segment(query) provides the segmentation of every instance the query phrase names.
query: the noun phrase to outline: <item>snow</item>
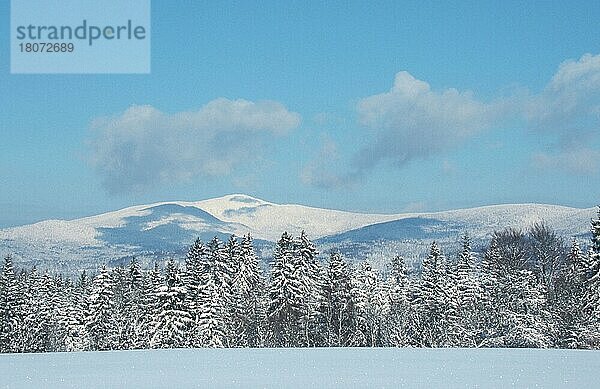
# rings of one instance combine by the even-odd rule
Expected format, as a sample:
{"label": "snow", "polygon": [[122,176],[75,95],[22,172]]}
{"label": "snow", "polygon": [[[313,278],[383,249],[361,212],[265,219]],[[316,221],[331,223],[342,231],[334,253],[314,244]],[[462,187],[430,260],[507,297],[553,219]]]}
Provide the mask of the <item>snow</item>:
{"label": "snow", "polygon": [[[596,208],[581,209],[550,205],[528,204],[500,205],[440,212],[400,214],[366,214],[288,204],[277,204],[242,194],[234,194],[201,201],[173,201],[134,206],[111,212],[69,221],[51,220],[25,226],[0,229],[0,255],[13,254],[18,264],[31,261],[27,266],[50,267],[52,263],[68,263],[78,269],[89,267],[96,268],[98,262],[135,256],[153,261],[166,255],[179,256],[197,236],[251,233],[256,240],[277,241],[285,230],[297,237],[303,229],[311,239],[318,240],[320,251],[325,252],[334,245],[339,250],[358,259],[373,258],[375,263],[402,252],[407,257],[409,266],[419,258],[432,239],[437,239],[445,248],[457,242],[460,234],[468,231],[477,246],[483,244],[494,230],[510,226],[524,229],[542,220],[566,238],[573,236],[582,237],[589,233],[589,221],[597,212]],[[416,225],[413,229],[421,235],[409,238],[407,224]],[[343,237],[351,237],[343,246],[338,245]],[[273,252],[268,246],[263,254],[268,256]],[[382,225],[400,220],[407,223]],[[59,273],[72,270],[55,268]],[[376,242],[366,237],[377,235]]]}
{"label": "snow", "polygon": [[560,233],[570,235],[575,231],[579,234],[589,231],[589,220],[598,212],[596,208],[581,209],[555,205],[535,204],[506,204],[437,212],[391,214],[370,214],[327,209],[291,204],[276,204],[241,194],[234,194],[189,204],[199,207],[223,221],[245,225],[252,230],[257,238],[276,241],[284,230],[297,236],[303,229],[314,239],[345,232],[374,224],[411,218],[428,218],[444,221],[452,221],[486,230],[496,229],[500,226],[526,229],[537,222],[544,221]]}
{"label": "snow", "polygon": [[[98,228],[118,228],[126,226],[127,218],[148,216],[152,214],[154,208],[165,205],[173,205],[198,208],[209,213],[224,222],[238,224],[237,232],[250,231],[257,238],[276,242],[284,230],[297,236],[303,229],[314,239],[345,232],[378,223],[409,218],[433,218],[443,221],[460,221],[467,225],[487,227],[495,227],[509,221],[511,226],[525,228],[536,222],[544,220],[551,226],[558,227],[559,232],[570,232],[573,228],[587,231],[589,219],[595,214],[595,208],[581,209],[550,205],[524,204],[489,206],[469,209],[424,213],[388,214],[368,214],[326,209],[290,204],[279,205],[241,194],[235,194],[216,198],[194,202],[179,201],[165,202],[134,206],[103,214],[69,221],[59,220],[46,221],[30,225],[0,230],[0,239],[12,240],[25,239],[33,239],[37,241],[58,241],[90,246],[98,243]],[[204,230],[210,226],[198,218],[183,214],[172,214],[150,222],[142,230],[151,229],[165,224],[178,223],[190,230]],[[572,223],[565,225],[565,221]]]}
{"label": "snow", "polygon": [[400,215],[367,214],[325,209],[291,204],[275,204],[241,194],[236,194],[207,200],[196,203],[197,206],[205,210],[221,220],[246,225],[251,229],[255,237],[276,242],[284,231],[298,236],[303,229],[312,237],[316,238],[366,226],[372,224],[397,219]]}
{"label": "snow", "polygon": [[467,225],[494,228],[500,225],[510,226],[516,228],[526,229],[536,223],[543,221],[554,228],[560,233],[570,233],[574,231],[587,232],[589,228],[589,221],[595,214],[596,208],[581,209],[555,205],[535,204],[504,204],[465,209],[418,214],[419,217],[429,217],[446,221],[457,220]]}
{"label": "snow", "polygon": [[344,388],[364,387],[385,388],[408,387],[435,388],[458,388],[473,387],[496,388],[512,387],[521,388],[577,388],[592,387],[597,379],[600,366],[600,351],[576,350],[508,349],[458,349],[322,348],[318,349],[196,349],[30,354],[0,354],[0,388],[71,388],[75,387],[98,388],[176,388],[185,387],[214,388]]}
{"label": "snow", "polygon": [[201,219],[194,216],[180,213],[175,213],[146,223],[142,229],[144,231],[146,231],[157,227],[174,223],[179,223],[184,228],[191,230],[204,230],[210,226]]}
{"label": "snow", "polygon": [[97,228],[114,228],[123,227],[126,223],[126,218],[146,216],[151,214],[151,207],[164,204],[165,203],[155,203],[157,204],[145,205],[140,205],[131,207],[98,215],[78,219],[77,221],[83,224]]}
{"label": "snow", "polygon": [[30,241],[41,243],[47,243],[58,244],[62,243],[83,246],[100,244],[96,238],[98,234],[95,228],[75,221],[55,220],[48,220],[29,225],[0,230],[0,240],[17,240],[25,238]]}

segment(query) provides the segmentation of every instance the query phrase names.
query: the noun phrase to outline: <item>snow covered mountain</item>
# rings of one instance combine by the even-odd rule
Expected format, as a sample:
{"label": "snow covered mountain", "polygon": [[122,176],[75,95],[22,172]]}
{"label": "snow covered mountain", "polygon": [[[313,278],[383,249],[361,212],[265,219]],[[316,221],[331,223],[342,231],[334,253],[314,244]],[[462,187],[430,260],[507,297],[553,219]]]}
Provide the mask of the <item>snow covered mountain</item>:
{"label": "snow covered mountain", "polygon": [[543,222],[565,238],[577,238],[586,244],[590,236],[590,221],[596,214],[597,208],[581,209],[551,205],[529,204],[517,204],[513,205],[499,205],[457,210],[428,213],[397,215],[395,220],[371,225],[321,238],[316,241],[322,250],[335,249],[354,259],[366,259],[379,268],[392,257],[398,254],[405,256],[408,266],[416,267],[429,250],[429,246],[434,239],[441,244],[447,255],[455,255],[460,246],[460,237],[467,232],[472,240],[474,250],[479,251],[485,250],[494,231],[508,227],[525,230],[538,222]]}
{"label": "snow covered mountain", "polygon": [[135,206],[99,215],[73,220],[50,220],[28,225],[0,230],[0,255],[13,254],[18,265],[29,266],[35,265],[65,272],[76,271],[86,268],[97,268],[99,262],[114,265],[125,263],[132,255],[148,262],[168,257],[182,258],[187,248],[197,236],[206,241],[216,235],[225,240],[230,234],[242,235],[250,232],[254,237],[259,250],[265,258],[271,254],[273,244],[284,230],[297,235],[303,229],[318,243],[322,253],[335,248],[356,259],[368,258],[376,262],[400,252],[416,260],[433,238],[452,247],[463,232],[469,232],[477,243],[483,244],[494,230],[509,226],[523,229],[542,220],[566,237],[576,236],[583,237],[588,233],[590,220],[595,214],[595,208],[581,209],[549,205],[502,205],[432,213],[420,213],[388,215],[356,213],[289,204],[279,205],[241,194],[234,194],[217,198],[194,202],[175,201]]}
{"label": "snow covered mountain", "polygon": [[278,239],[284,231],[297,235],[303,230],[315,238],[339,233],[373,224],[397,219],[400,215],[367,214],[317,208],[292,204],[275,204],[248,196],[237,194],[198,202],[194,205],[205,210],[221,220],[232,223],[236,223],[246,226],[256,237],[267,240],[274,241]]}

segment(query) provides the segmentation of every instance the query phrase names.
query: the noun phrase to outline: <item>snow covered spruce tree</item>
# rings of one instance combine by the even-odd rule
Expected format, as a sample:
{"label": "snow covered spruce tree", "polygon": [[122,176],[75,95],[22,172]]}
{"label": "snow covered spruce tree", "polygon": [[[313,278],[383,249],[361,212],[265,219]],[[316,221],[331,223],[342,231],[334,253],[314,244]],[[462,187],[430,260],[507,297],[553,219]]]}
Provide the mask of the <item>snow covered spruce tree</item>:
{"label": "snow covered spruce tree", "polygon": [[564,265],[556,284],[555,308],[557,316],[559,317],[558,329],[558,346],[568,348],[580,348],[585,347],[585,342],[582,336],[589,314],[589,310],[586,311],[584,300],[587,284],[587,262],[584,255],[581,251],[580,246],[577,240],[573,237],[570,251],[566,258]]}
{"label": "snow covered spruce tree", "polygon": [[225,320],[226,314],[226,308],[223,303],[224,302],[222,297],[221,290],[215,283],[214,278],[207,278],[202,288],[198,297],[199,307],[199,315],[197,321],[197,342],[203,347],[223,347],[228,345],[227,331],[229,328]]}
{"label": "snow covered spruce tree", "polygon": [[237,269],[233,279],[233,297],[232,301],[233,305],[232,313],[233,333],[235,345],[239,347],[257,347],[261,345],[264,339],[263,327],[265,318],[265,301],[264,297],[265,285],[265,281],[259,264],[259,260],[254,250],[250,233],[243,237],[236,256],[237,264]]}
{"label": "snow covered spruce tree", "polygon": [[151,347],[151,341],[153,334],[153,330],[154,316],[156,312],[159,301],[157,297],[157,291],[162,285],[160,273],[155,270],[142,272],[142,277],[140,291],[140,300],[136,301],[137,307],[137,312],[132,317],[134,321],[132,324],[134,332],[133,336],[132,347],[138,349],[146,349]]}
{"label": "snow covered spruce tree", "polygon": [[116,333],[114,341],[117,348],[122,349],[128,349],[132,347],[133,334],[133,330],[131,318],[131,307],[128,300],[128,293],[130,286],[127,272],[123,266],[117,266],[109,273],[112,279],[113,291],[113,300],[114,306],[113,317]]}
{"label": "snow covered spruce tree", "polygon": [[[209,266],[205,268],[206,274],[210,275],[213,279],[222,296],[225,301],[226,305],[230,305],[232,280],[236,264],[235,266],[232,262],[236,259],[230,257],[228,254],[228,249],[218,237],[215,237],[207,244],[210,251],[210,259]],[[229,248],[235,253],[236,248]]]}
{"label": "snow covered spruce tree", "polygon": [[462,238],[462,248],[459,254],[456,266],[455,281],[456,285],[455,306],[458,312],[458,321],[454,323],[454,331],[456,344],[461,346],[474,347],[478,346],[478,335],[482,330],[479,319],[479,310],[482,297],[482,293],[477,275],[476,258],[471,247],[471,241],[469,235],[465,234]]}
{"label": "snow covered spruce tree", "polygon": [[188,331],[192,321],[191,316],[187,310],[184,303],[185,301],[186,289],[181,278],[180,272],[174,261],[170,260],[166,262],[165,271],[165,280],[164,285],[160,286],[156,292],[157,304],[153,324],[152,337],[150,343],[152,347],[159,348],[176,348],[186,346],[189,332]]}
{"label": "snow covered spruce tree", "polygon": [[304,231],[297,240],[285,232],[276,246],[271,272],[270,286],[268,292],[268,300],[267,315],[270,341],[276,345],[313,346],[325,344],[326,340],[326,307],[323,293],[324,283],[324,272],[317,258],[317,252],[313,243],[307,237]]}
{"label": "snow covered spruce tree", "polygon": [[390,269],[387,282],[389,294],[389,313],[385,324],[389,339],[389,346],[403,347],[411,345],[410,332],[410,327],[414,319],[414,310],[411,306],[411,290],[412,286],[408,276],[405,260],[402,256],[397,255],[392,260],[390,264]]}
{"label": "snow covered spruce tree", "polygon": [[49,351],[50,327],[52,316],[48,304],[48,299],[47,290],[44,286],[42,277],[38,273],[37,268],[34,266],[29,273],[25,282],[24,289],[25,306],[23,318],[24,322],[24,328],[28,328],[23,334],[23,352],[40,352]]}
{"label": "snow covered spruce tree", "polygon": [[185,304],[192,317],[189,344],[195,347],[221,347],[230,346],[231,334],[233,326],[231,322],[231,313],[233,309],[233,302],[232,285],[234,264],[231,262],[239,258],[231,258],[229,254],[237,251],[237,244],[234,238],[229,242],[227,248],[216,236],[205,246],[198,238],[188,252],[186,259],[186,266],[185,283],[189,291]]}
{"label": "snow covered spruce tree", "polygon": [[351,269],[344,259],[338,252],[331,253],[327,268],[324,290],[324,296],[326,304],[325,320],[326,322],[326,345],[338,347],[348,346],[350,342],[353,314],[353,306],[351,298]]}
{"label": "snow covered spruce tree", "polygon": [[351,280],[352,283],[351,294],[353,313],[351,325],[350,346],[370,347],[381,346],[383,342],[383,333],[382,324],[384,321],[383,314],[388,307],[389,309],[388,301],[385,297],[385,291],[379,281],[377,272],[372,267],[368,261],[360,263],[353,273]]}
{"label": "snow covered spruce tree", "polygon": [[86,319],[85,315],[87,306],[86,302],[87,296],[87,280],[84,272],[78,281],[70,287],[68,292],[65,297],[65,311],[66,315],[64,319],[65,322],[64,351],[84,351],[89,349],[90,345],[89,333],[86,324]]}
{"label": "snow covered spruce tree", "polygon": [[196,297],[199,291],[203,262],[208,256],[208,249],[198,237],[188,251],[185,261],[185,268],[184,281],[187,289],[186,302],[190,311],[194,312]]}
{"label": "snow covered spruce tree", "polygon": [[23,352],[41,352],[48,351],[49,327],[49,321],[44,320],[42,312],[43,310],[42,302],[47,300],[42,295],[41,278],[35,265],[22,281],[23,299],[24,304],[23,313],[23,327],[28,329],[28,331],[24,331],[21,338]]}
{"label": "snow covered spruce tree", "polygon": [[42,351],[66,351],[69,333],[70,290],[72,287],[70,281],[64,280],[60,277],[52,277],[47,273],[38,278],[37,272],[30,274],[31,280],[23,283],[25,284],[25,301],[35,303],[35,307],[28,306],[25,308],[24,323],[31,326],[32,334],[24,333],[24,350],[42,349]]}
{"label": "snow covered spruce tree", "polygon": [[109,350],[118,348],[116,342],[118,335],[114,316],[115,310],[113,281],[107,268],[104,265],[94,279],[88,301],[88,309],[86,322],[90,336],[90,345],[93,350]]}
{"label": "snow covered spruce tree", "polygon": [[69,279],[64,279],[60,276],[54,276],[50,282],[50,298],[52,310],[52,321],[50,343],[51,350],[56,351],[66,351],[67,338],[69,334],[69,301],[68,294],[70,293],[71,283]]}
{"label": "snow covered spruce tree", "polygon": [[240,269],[241,255],[240,243],[235,235],[231,235],[225,245],[225,252],[227,265],[227,269],[229,274],[225,291],[227,294],[224,309],[224,318],[226,321],[226,335],[228,347],[240,347],[242,342],[239,335],[243,330],[240,320],[241,315],[240,310],[243,309],[243,301],[236,290],[235,281]]}
{"label": "snow covered spruce tree", "polygon": [[206,255],[200,257],[201,264],[200,285],[200,290],[197,300],[196,308],[198,313],[197,326],[197,340],[202,347],[228,347],[231,336],[231,318],[230,314],[232,305],[232,280],[233,268],[225,246],[216,236],[208,243]]}
{"label": "snow covered spruce tree", "polygon": [[160,288],[164,285],[164,278],[161,273],[159,265],[156,261],[151,270],[143,272],[142,279],[142,294],[139,309],[139,313],[138,322],[134,324],[135,338],[133,345],[134,348],[142,348],[146,349],[152,347],[152,339],[154,334],[156,314],[158,311],[160,301],[157,296]]}
{"label": "snow covered spruce tree", "polygon": [[437,243],[433,242],[431,245],[429,254],[423,262],[421,280],[417,303],[417,308],[420,318],[419,323],[420,327],[419,329],[420,337],[417,342],[422,346],[429,347],[449,346],[453,343],[451,324],[456,313],[454,303],[455,299],[449,294],[452,286],[451,280],[448,274],[448,267],[446,258]]}
{"label": "snow covered spruce tree", "polygon": [[301,331],[304,312],[304,287],[303,280],[299,278],[300,274],[298,270],[297,253],[297,248],[292,237],[285,231],[276,245],[273,262],[271,267],[267,312],[268,345],[278,347],[296,347],[300,345],[303,339]]}
{"label": "snow covered spruce tree", "polygon": [[489,246],[485,252],[479,267],[479,279],[482,292],[481,298],[478,302],[477,316],[477,321],[482,329],[477,338],[477,346],[500,347],[501,343],[500,336],[502,329],[500,317],[498,313],[500,308],[502,293],[500,281],[500,272],[498,264],[501,262],[501,254],[496,240],[492,239]]}
{"label": "snow covered spruce tree", "polygon": [[152,317],[155,307],[155,296],[156,290],[149,273],[142,270],[139,262],[135,257],[130,261],[125,279],[125,284],[121,291],[124,293],[123,302],[125,324],[124,331],[127,335],[127,342],[121,346],[128,348],[148,348],[151,335],[151,327]]}
{"label": "snow covered spruce tree", "polygon": [[235,235],[231,235],[227,241],[225,245],[225,251],[227,267],[230,277],[229,284],[233,286],[233,280],[238,272],[239,270],[241,259],[241,248],[238,239]]}
{"label": "snow covered spruce tree", "polygon": [[20,352],[20,348],[21,332],[24,330],[22,326],[23,322],[23,300],[22,291],[15,275],[11,256],[7,255],[4,260],[4,265],[0,280],[0,352]]}
{"label": "snow covered spruce tree", "polygon": [[318,253],[315,246],[308,238],[305,232],[302,230],[300,237],[292,243],[296,246],[295,255],[295,265],[296,277],[301,280],[302,288],[303,300],[301,323],[303,334],[303,339],[301,344],[304,346],[316,346],[325,344],[325,331],[326,327],[325,318],[325,302],[323,294],[324,280],[324,276],[322,267],[317,259]]}
{"label": "snow covered spruce tree", "polygon": [[210,253],[208,249],[198,237],[188,251],[185,261],[185,273],[183,277],[184,282],[187,291],[185,305],[191,316],[192,322],[190,330],[190,336],[189,345],[193,347],[200,346],[197,326],[199,315],[199,297],[201,290],[202,275],[204,271],[204,267],[209,265],[209,259]]}
{"label": "snow covered spruce tree", "polygon": [[460,303],[463,308],[468,309],[475,303],[477,296],[476,263],[476,259],[471,247],[471,241],[469,235],[465,234],[462,238],[462,248],[458,256],[456,268],[457,288],[458,288]]}

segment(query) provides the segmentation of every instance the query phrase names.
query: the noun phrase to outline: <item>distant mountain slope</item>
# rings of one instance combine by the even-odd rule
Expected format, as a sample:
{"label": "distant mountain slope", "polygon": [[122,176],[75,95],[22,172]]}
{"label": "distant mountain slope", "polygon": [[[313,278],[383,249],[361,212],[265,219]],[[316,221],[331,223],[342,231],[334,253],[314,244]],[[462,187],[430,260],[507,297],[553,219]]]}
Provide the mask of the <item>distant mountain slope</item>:
{"label": "distant mountain slope", "polygon": [[187,248],[197,236],[206,241],[216,235],[225,240],[230,234],[242,235],[250,232],[254,237],[259,250],[265,258],[271,255],[273,243],[285,230],[297,236],[304,229],[319,245],[324,254],[334,247],[357,259],[369,258],[376,262],[399,252],[416,259],[434,238],[451,247],[462,232],[469,232],[477,243],[483,243],[494,230],[509,226],[524,228],[542,220],[565,237],[587,235],[589,228],[589,222],[596,212],[595,208],[579,209],[559,206],[530,204],[520,205],[501,205],[432,213],[387,215],[355,213],[288,204],[281,205],[238,194],[195,202],[174,201],[135,206],[99,215],[69,221],[50,220],[28,225],[0,230],[0,255],[13,254],[18,264],[25,266],[35,265],[66,272],[98,267],[98,263],[120,264],[125,262],[132,256],[138,256],[147,264],[166,257],[182,258]]}
{"label": "distant mountain slope", "polygon": [[472,237],[485,237],[498,228],[509,227],[520,229],[526,229],[539,222],[544,222],[560,234],[564,236],[582,236],[589,233],[589,222],[595,215],[595,208],[581,209],[550,205],[528,204],[517,204],[513,205],[499,205],[457,210],[406,215],[398,215],[394,221],[373,224],[362,228],[331,236],[328,240],[339,241],[346,239],[361,241],[381,239],[388,240],[401,239],[422,239],[426,237],[433,240],[436,235],[444,236],[448,234],[452,234],[468,232]]}
{"label": "distant mountain slope", "polygon": [[379,223],[337,234],[332,236],[319,239],[319,241],[326,241],[332,243],[339,243],[347,241],[358,243],[365,242],[396,240],[413,240],[428,239],[432,240],[437,239],[444,238],[449,235],[458,235],[462,232],[468,229],[467,225],[453,221],[446,221],[424,217],[408,217],[401,219],[387,222]]}
{"label": "distant mountain slope", "polygon": [[300,205],[288,204],[279,205],[244,195],[236,194],[198,202],[194,204],[224,221],[242,224],[249,227],[256,236],[267,240],[276,241],[284,231],[297,235],[303,230],[315,238],[338,233],[380,222],[397,219],[400,215],[367,214],[317,208]]}
{"label": "distant mountain slope", "polygon": [[197,237],[207,241],[216,235],[223,239],[233,233],[241,233],[248,229],[244,226],[225,222],[220,220],[203,210],[192,206],[185,206],[177,204],[162,204],[144,210],[140,215],[124,217],[122,225],[110,227],[97,227],[96,229],[100,234],[100,239],[111,245],[132,245],[155,251],[176,252],[189,245]]}
{"label": "distant mountain slope", "polygon": [[459,248],[460,238],[465,232],[471,236],[474,250],[479,251],[484,249],[495,230],[510,227],[526,230],[538,222],[544,222],[559,234],[566,238],[574,237],[587,240],[590,235],[590,221],[596,214],[596,208],[581,209],[550,205],[528,204],[518,204],[514,205],[499,205],[405,216],[393,221],[378,223],[318,239],[317,244],[326,252],[335,249],[356,260],[367,259],[379,268],[394,255],[403,255],[410,266],[416,267],[427,253],[430,244],[434,240],[441,244],[446,254],[453,256]]}

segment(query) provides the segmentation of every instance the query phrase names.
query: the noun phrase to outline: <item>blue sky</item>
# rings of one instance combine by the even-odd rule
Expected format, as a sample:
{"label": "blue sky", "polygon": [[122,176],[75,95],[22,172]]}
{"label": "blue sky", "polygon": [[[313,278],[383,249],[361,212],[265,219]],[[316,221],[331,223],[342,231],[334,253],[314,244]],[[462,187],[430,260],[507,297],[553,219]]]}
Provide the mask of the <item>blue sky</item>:
{"label": "blue sky", "polygon": [[360,211],[391,212],[446,209],[501,203],[540,202],[590,208],[600,202],[600,44],[598,40],[599,2],[504,2],[464,1],[440,5],[435,2],[210,2],[152,1],[152,72],[147,75],[10,75],[8,1],[0,4],[0,107],[0,227],[27,223],[48,218],[74,218],[141,203],[168,200],[197,200],[232,193],[245,193],[268,200]]}

